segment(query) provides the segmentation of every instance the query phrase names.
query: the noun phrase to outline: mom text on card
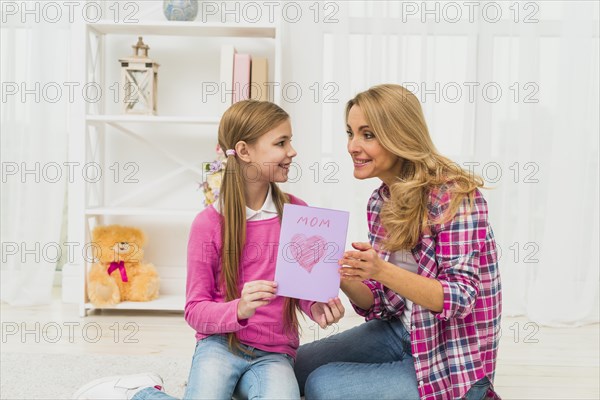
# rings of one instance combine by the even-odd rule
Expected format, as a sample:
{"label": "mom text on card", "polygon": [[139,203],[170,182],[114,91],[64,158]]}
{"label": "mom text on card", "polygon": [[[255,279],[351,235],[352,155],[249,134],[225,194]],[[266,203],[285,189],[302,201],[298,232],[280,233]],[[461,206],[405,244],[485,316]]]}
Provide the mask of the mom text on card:
{"label": "mom text on card", "polygon": [[299,224],[304,224],[305,226],[316,227],[321,227],[326,226],[324,227],[330,228],[330,220],[328,219],[321,219],[317,217],[314,217],[309,219],[309,217],[299,217],[296,223]]}

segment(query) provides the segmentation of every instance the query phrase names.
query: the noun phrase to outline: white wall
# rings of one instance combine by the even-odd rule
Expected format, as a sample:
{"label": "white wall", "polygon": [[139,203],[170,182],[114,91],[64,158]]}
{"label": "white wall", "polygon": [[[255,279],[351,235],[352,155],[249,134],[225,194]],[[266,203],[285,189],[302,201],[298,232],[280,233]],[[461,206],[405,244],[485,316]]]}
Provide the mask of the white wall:
{"label": "white wall", "polygon": [[[291,114],[301,176],[284,188],[314,205],[351,211],[348,241],[366,240],[365,206],[369,194],[378,184],[377,180],[355,181],[346,151],[343,115],[344,103],[359,91],[381,82],[437,84],[475,82],[495,82],[503,88],[505,94],[497,103],[479,97],[474,101],[433,100],[429,96],[422,102],[432,137],[441,152],[459,162],[499,163],[503,178],[496,182],[484,176],[495,189],[485,193],[490,209],[490,218],[503,253],[500,263],[504,286],[504,310],[509,314],[526,314],[546,323],[577,323],[598,318],[598,59],[598,3],[588,2],[532,2],[536,23],[523,23],[525,15],[533,10],[520,8],[519,21],[515,21],[513,2],[496,2],[503,7],[504,17],[496,23],[480,18],[474,23],[463,20],[456,24],[417,14],[404,20],[403,2],[286,2],[303,8],[299,19],[292,8],[276,8],[275,15],[284,19],[283,74],[280,84],[292,90],[283,93],[283,107]],[[151,48],[150,56],[161,64],[159,72],[159,115],[206,115],[218,110],[218,99],[202,102],[202,82],[218,80],[219,46],[225,42],[234,43],[240,51],[275,58],[268,40],[245,40],[151,37],[144,38]],[[144,128],[144,135],[189,161],[212,161],[216,139],[216,127],[203,128],[176,126],[165,133],[165,126]],[[106,154],[107,165],[132,161],[140,166],[136,176],[142,184],[152,180],[171,164],[137,143],[108,129],[109,150]],[[171,221],[179,226],[167,235],[159,224],[138,219],[125,222],[138,223],[149,232],[147,260],[164,263],[184,263],[188,220]],[[203,196],[196,190],[198,177],[188,173],[168,182],[159,190],[136,199],[129,205],[142,206],[157,200],[160,206],[199,207]],[[107,40],[106,86],[120,81],[118,59],[130,55],[134,36],[118,36]],[[164,21],[160,1],[119,3],[121,19],[133,4],[138,21]],[[248,19],[242,8],[250,2],[200,2],[230,7],[226,22]],[[106,194],[109,201],[133,189],[131,184],[118,183]],[[538,246],[534,263],[524,263],[528,242]],[[527,82],[538,88],[533,102],[524,102]],[[75,70],[84,62],[82,54],[76,54],[69,67]],[[107,112],[119,113],[118,104],[107,100]],[[556,292],[572,300],[548,306],[556,300]],[[215,135],[215,140],[208,140],[197,135],[202,131]],[[514,100],[513,82],[518,82],[519,98]],[[532,170],[536,181],[525,182]],[[70,184],[72,194],[80,189]],[[220,20],[214,15],[207,20]],[[515,164],[519,174],[515,180]]]}

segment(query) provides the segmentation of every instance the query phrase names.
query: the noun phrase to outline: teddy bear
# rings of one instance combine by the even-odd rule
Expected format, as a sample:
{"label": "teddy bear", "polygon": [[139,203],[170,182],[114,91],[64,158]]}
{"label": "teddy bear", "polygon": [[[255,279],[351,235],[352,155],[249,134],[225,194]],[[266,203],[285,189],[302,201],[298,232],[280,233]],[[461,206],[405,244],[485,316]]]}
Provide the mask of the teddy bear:
{"label": "teddy bear", "polygon": [[146,242],[145,234],[138,228],[118,225],[105,225],[94,228],[92,235],[95,262],[91,268],[88,275],[87,291],[89,299],[93,305],[100,307],[113,306],[122,301],[149,301],[157,298],[159,293],[159,277],[154,265],[143,262],[144,254],[143,247]]}

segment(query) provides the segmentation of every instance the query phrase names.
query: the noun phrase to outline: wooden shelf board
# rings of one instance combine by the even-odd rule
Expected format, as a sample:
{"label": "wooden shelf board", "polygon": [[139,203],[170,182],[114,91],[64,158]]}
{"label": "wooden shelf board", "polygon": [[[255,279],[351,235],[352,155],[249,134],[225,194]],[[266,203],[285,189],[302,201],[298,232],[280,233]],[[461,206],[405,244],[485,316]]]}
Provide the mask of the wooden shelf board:
{"label": "wooden shelf board", "polygon": [[123,302],[111,307],[97,307],[88,302],[84,304],[86,310],[100,309],[123,310],[164,310],[183,311],[185,304],[185,295],[160,295],[158,299],[146,302],[133,302],[129,301]]}
{"label": "wooden shelf board", "polygon": [[142,115],[87,115],[85,119],[89,122],[96,122],[131,123],[166,123],[189,124],[219,125],[220,117],[183,116],[164,116]]}
{"label": "wooden shelf board", "polygon": [[178,216],[195,217],[202,209],[194,210],[186,210],[153,208],[135,207],[95,207],[93,208],[89,208],[85,210],[85,214],[89,216],[108,215],[137,216]]}
{"label": "wooden shelf board", "polygon": [[276,29],[273,25],[217,23],[204,23],[196,21],[156,21],[151,23],[125,22],[115,23],[111,21],[99,21],[99,22],[87,24],[88,28],[100,34],[152,35],[195,36],[220,37],[241,37],[264,38],[275,38],[276,34]]}

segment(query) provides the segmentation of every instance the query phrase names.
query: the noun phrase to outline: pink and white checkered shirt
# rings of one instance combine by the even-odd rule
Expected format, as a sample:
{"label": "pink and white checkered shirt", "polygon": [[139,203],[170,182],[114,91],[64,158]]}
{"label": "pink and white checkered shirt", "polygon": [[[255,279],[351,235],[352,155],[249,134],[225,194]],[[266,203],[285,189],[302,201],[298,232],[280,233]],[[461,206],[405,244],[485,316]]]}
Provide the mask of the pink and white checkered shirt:
{"label": "pink and white checkered shirt", "polygon": [[[411,346],[417,378],[420,399],[461,399],[474,383],[486,376],[493,383],[500,332],[501,300],[501,287],[494,234],[488,222],[487,204],[480,192],[476,190],[473,207],[469,210],[469,201],[465,198],[454,218],[446,223],[430,225],[431,235],[423,234],[418,243],[411,251],[419,266],[418,275],[436,279],[442,284],[444,295],[443,311],[437,313],[414,304],[411,317]],[[373,293],[374,305],[367,311],[354,306],[355,310],[367,320],[400,318],[405,305],[403,297],[376,281],[364,281]],[[390,253],[382,250],[380,245],[386,234],[380,222],[380,211],[384,201],[389,197],[389,188],[383,183],[371,196],[368,205],[369,240],[382,259],[388,260]],[[429,217],[432,221],[444,212],[450,204],[450,195],[447,185],[430,190],[428,207]],[[488,398],[500,399],[491,387],[487,393]]]}

